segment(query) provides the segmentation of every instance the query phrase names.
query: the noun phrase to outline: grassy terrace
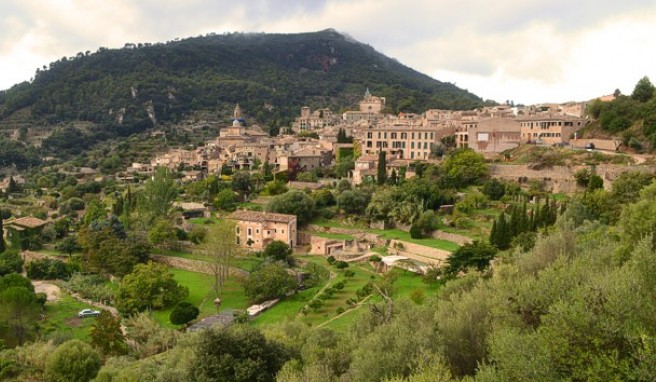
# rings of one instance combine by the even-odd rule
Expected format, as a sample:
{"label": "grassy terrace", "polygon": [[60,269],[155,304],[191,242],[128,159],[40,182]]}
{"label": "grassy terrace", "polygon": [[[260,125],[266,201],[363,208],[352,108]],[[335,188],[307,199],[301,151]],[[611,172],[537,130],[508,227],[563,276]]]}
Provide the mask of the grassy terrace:
{"label": "grassy terrace", "polygon": [[[200,312],[199,318],[205,317],[217,313],[213,302],[214,298],[214,294],[212,290],[212,276],[205,274],[171,268],[170,270],[179,284],[189,288],[189,295],[186,300],[199,308]],[[248,307],[248,302],[243,290],[242,286],[236,278],[232,277],[225,281],[223,291],[221,308],[240,309],[244,309]],[[153,318],[161,325],[167,327],[176,327],[169,322],[169,316],[173,307],[167,309],[153,312]]]}
{"label": "grassy terrace", "polygon": [[[417,239],[412,239],[409,233],[398,229],[380,230],[346,225],[334,220],[317,219],[312,222],[312,224],[324,227],[337,228],[354,229],[383,236],[386,239],[391,240],[393,239],[400,240],[415,244],[427,246],[433,248],[441,249],[452,252],[459,248],[458,244],[444,240],[431,238]],[[330,234],[334,236],[338,234]],[[318,234],[316,235],[323,236]]]}
{"label": "grassy terrace", "polygon": [[[195,260],[200,261],[209,261],[208,257],[203,255],[186,252],[171,250],[162,250],[154,249],[152,253],[168,256],[177,257],[185,259]],[[261,263],[262,259],[252,256],[244,256],[242,257],[236,257],[233,266],[251,272]]]}
{"label": "grassy terrace", "polygon": [[79,319],[77,316],[79,311],[86,308],[94,308],[88,304],[79,301],[62,291],[60,295],[61,299],[58,301],[48,301],[45,305],[45,320],[41,322],[43,333],[46,338],[50,335],[55,333],[62,334],[71,338],[83,340],[85,341],[89,339],[90,329],[95,320],[94,318]]}
{"label": "grassy terrace", "polygon": [[326,232],[306,232],[316,236],[321,237],[329,239],[342,240],[354,240],[354,236],[347,234],[334,233]]}

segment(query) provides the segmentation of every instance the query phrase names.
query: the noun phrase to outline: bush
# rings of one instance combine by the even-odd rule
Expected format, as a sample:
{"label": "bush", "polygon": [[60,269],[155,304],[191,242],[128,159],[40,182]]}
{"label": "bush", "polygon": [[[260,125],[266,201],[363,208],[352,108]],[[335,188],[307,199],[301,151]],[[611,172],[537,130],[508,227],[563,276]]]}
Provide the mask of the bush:
{"label": "bush", "polygon": [[101,359],[99,355],[90,345],[79,340],[71,340],[61,345],[53,352],[48,355],[46,362],[45,374],[48,381],[57,382],[73,382],[77,381],[84,382],[92,380],[97,374],[101,366]]}
{"label": "bush", "polygon": [[341,270],[345,269],[349,267],[349,264],[347,262],[343,261],[337,261],[335,264],[336,268],[340,269]]}
{"label": "bush", "polygon": [[170,322],[175,325],[186,325],[193,320],[197,318],[200,312],[198,308],[192,304],[186,301],[182,301],[177,304],[170,314]]}
{"label": "bush", "polygon": [[370,262],[378,262],[382,261],[382,258],[380,256],[376,255],[373,255],[368,258],[369,263]]}
{"label": "bush", "polygon": [[498,200],[502,198],[505,194],[505,185],[497,179],[493,178],[484,183],[484,184],[480,191],[492,200]]}
{"label": "bush", "polygon": [[43,258],[44,259],[35,260],[29,263],[26,267],[27,276],[31,279],[69,279],[73,271],[70,266],[62,261],[57,259]]}
{"label": "bush", "polygon": [[7,250],[0,254],[0,277],[13,272],[18,273],[22,273],[23,264],[23,260],[20,255],[16,251],[12,250]]}
{"label": "bush", "polygon": [[413,223],[409,231],[410,235],[411,238],[415,239],[419,239],[423,238],[423,231],[421,227],[416,223]]}
{"label": "bush", "polygon": [[345,312],[345,311],[344,307],[340,307],[342,306],[338,307],[336,311],[337,315],[339,315]]}
{"label": "bush", "polygon": [[334,264],[336,260],[334,256],[330,255],[332,256],[328,256],[326,260],[327,260],[328,264],[332,265]]}

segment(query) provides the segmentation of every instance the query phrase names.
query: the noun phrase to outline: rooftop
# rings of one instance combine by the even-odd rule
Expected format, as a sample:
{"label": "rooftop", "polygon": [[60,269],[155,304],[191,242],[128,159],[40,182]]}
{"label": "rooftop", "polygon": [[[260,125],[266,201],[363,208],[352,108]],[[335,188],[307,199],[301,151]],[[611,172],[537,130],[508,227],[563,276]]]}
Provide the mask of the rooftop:
{"label": "rooftop", "polygon": [[277,222],[288,223],[296,219],[295,215],[282,214],[265,212],[257,211],[239,210],[234,212],[230,217],[235,220],[257,222]]}
{"label": "rooftop", "polygon": [[12,225],[24,228],[38,228],[44,226],[47,222],[38,218],[29,216],[6,221],[3,223],[8,226]]}

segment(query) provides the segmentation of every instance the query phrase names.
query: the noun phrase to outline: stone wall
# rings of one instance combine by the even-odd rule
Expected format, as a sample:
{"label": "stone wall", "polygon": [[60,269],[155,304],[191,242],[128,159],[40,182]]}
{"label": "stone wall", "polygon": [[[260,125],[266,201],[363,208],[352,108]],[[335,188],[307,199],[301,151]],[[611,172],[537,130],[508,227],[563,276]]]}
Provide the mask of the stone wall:
{"label": "stone wall", "polygon": [[444,240],[452,242],[462,246],[466,244],[470,244],[474,241],[468,237],[452,233],[445,232],[438,230],[433,232],[431,236],[436,239]]}
{"label": "stone wall", "polygon": [[[591,169],[592,166],[581,165],[577,166],[555,166],[538,170],[532,169],[527,165],[505,165],[493,164],[489,166],[490,171],[490,175],[494,178],[523,183],[532,180],[544,181],[546,189],[553,192],[573,193],[579,189],[574,176],[576,172],[582,169]],[[607,189],[611,187],[614,180],[622,173],[635,170],[652,173],[656,172],[655,166],[644,166],[640,165],[630,166],[626,166],[610,164],[601,164],[593,167],[598,175],[604,179],[604,187]]]}
{"label": "stone wall", "polygon": [[[155,255],[151,255],[152,260],[174,268],[207,274],[212,274],[209,264],[207,262],[180,258],[171,256]],[[229,273],[231,275],[245,277],[250,273],[240,268],[231,267]]]}
{"label": "stone wall", "polygon": [[[445,250],[434,248],[398,240],[391,240],[388,249],[388,255],[392,255],[396,254],[417,260],[430,263],[441,263],[449,257],[451,253]],[[398,243],[402,244],[402,248],[396,249],[394,245]]]}

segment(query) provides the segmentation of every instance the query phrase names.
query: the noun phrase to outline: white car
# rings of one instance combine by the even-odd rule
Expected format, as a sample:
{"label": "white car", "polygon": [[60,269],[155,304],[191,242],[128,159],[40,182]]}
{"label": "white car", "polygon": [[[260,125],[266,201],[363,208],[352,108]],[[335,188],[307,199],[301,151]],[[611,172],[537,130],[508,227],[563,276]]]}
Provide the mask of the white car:
{"label": "white car", "polygon": [[96,310],[88,309],[83,309],[78,313],[78,317],[80,318],[91,317],[95,317],[99,316],[101,312]]}

